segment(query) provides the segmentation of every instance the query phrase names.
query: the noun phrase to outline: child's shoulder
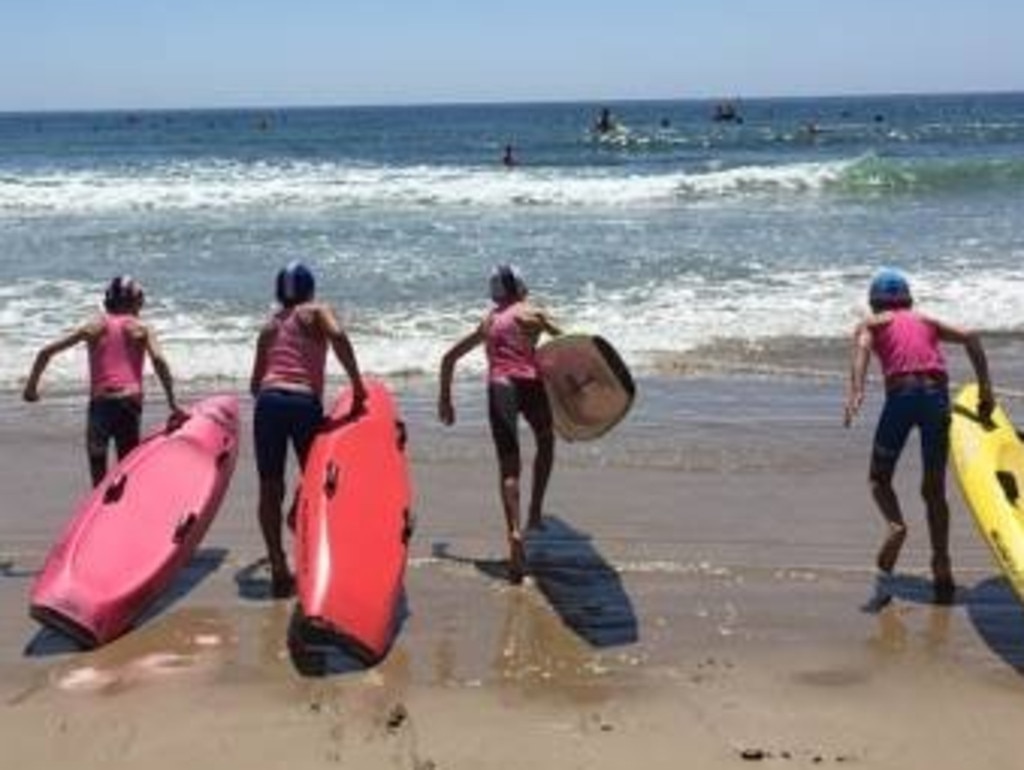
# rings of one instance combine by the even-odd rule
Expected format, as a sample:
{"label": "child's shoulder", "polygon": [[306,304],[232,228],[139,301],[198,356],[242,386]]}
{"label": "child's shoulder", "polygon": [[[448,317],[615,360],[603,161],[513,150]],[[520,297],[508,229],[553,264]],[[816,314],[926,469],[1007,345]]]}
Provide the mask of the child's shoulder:
{"label": "child's shoulder", "polygon": [[549,315],[544,307],[534,302],[527,300],[523,300],[518,307],[518,315],[532,319],[539,319]]}
{"label": "child's shoulder", "polygon": [[861,327],[871,331],[891,324],[895,317],[895,313],[889,309],[877,312],[873,312],[869,314],[861,321],[860,326]]}
{"label": "child's shoulder", "polygon": [[105,331],[107,324],[107,316],[103,314],[97,314],[85,319],[77,328],[78,332],[91,339],[99,337]]}

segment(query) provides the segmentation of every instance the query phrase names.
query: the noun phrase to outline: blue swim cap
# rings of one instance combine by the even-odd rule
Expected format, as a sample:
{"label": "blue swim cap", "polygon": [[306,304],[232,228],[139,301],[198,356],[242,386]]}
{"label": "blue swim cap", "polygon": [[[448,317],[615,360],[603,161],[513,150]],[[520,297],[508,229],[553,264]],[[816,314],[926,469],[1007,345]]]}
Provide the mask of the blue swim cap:
{"label": "blue swim cap", "polygon": [[278,272],[276,280],[276,298],[284,307],[290,307],[312,299],[315,292],[315,280],[313,274],[308,267],[298,261],[292,261]]}
{"label": "blue swim cap", "polygon": [[900,271],[892,268],[882,268],[873,276],[869,290],[869,302],[873,309],[879,310],[909,307],[912,303],[912,298],[908,281]]}
{"label": "blue swim cap", "polygon": [[144,302],[144,293],[140,284],[129,275],[125,274],[114,277],[109,283],[105,291],[104,300],[104,309],[110,313],[128,313],[140,309]]}
{"label": "blue swim cap", "polygon": [[524,280],[518,269],[513,264],[500,264],[495,266],[491,274],[489,283],[491,299],[497,304],[514,301],[523,298],[527,293],[527,288]]}

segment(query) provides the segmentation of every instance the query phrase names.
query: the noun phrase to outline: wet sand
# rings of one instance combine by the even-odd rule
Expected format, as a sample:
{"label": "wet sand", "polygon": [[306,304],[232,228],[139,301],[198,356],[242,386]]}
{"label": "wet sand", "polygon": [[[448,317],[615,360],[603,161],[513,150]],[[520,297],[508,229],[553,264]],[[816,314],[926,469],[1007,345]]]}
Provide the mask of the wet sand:
{"label": "wet sand", "polygon": [[0,486],[5,498],[0,530],[0,753],[7,767],[40,768],[72,763],[78,768],[209,766],[459,768],[693,768],[846,766],[873,768],[1017,768],[1017,722],[1024,696],[1024,610],[997,573],[950,479],[954,557],[960,588],[953,606],[933,605],[927,575],[927,539],[917,491],[917,452],[908,451],[899,481],[912,531],[886,602],[876,602],[872,558],[882,532],[863,479],[877,395],[852,431],[839,427],[840,384],[829,377],[796,380],[691,376],[640,381],[641,398],[626,424],[594,444],[561,445],[547,505],[548,528],[528,543],[531,577],[522,588],[507,585],[493,461],[474,384],[463,383],[458,426],[442,430],[433,419],[430,386],[397,384],[409,427],[418,521],[407,578],[407,615],[389,657],[368,671],[339,656],[311,662],[294,660],[284,643],[291,602],[270,600],[255,517],[255,478],[247,434],[229,496],[200,552],[166,597],[132,632],[99,650],[83,653],[26,617],[30,580],[88,476],[80,446],[81,420],[75,399],[52,399],[29,409],[9,394],[0,410]]}

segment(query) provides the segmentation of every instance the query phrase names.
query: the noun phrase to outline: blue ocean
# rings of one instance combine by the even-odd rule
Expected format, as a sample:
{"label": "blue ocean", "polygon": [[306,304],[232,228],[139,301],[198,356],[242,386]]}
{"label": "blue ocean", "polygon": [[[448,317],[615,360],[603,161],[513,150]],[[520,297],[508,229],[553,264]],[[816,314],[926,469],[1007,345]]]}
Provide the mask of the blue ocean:
{"label": "blue ocean", "polygon": [[[273,277],[281,264],[301,258],[318,274],[318,294],[338,307],[365,370],[389,376],[435,375],[441,351],[475,324],[487,306],[487,277],[493,263],[509,261],[521,267],[533,294],[569,330],[598,331],[614,343],[638,372],[684,369],[693,361],[758,360],[814,370],[819,350],[842,350],[849,328],[864,311],[867,280],[880,265],[896,265],[909,273],[919,306],[952,321],[998,333],[1024,329],[1024,94],[737,100],[726,120],[710,101],[16,114],[0,114],[0,383],[11,388],[24,377],[36,348],[95,312],[105,283],[115,274],[129,272],[147,287],[146,318],[156,327],[177,377],[198,387],[212,380],[246,381],[258,326],[272,306]],[[82,361],[71,355],[55,358],[46,378],[48,388],[74,388],[81,382]],[[605,106],[616,125],[599,133],[594,121]],[[502,165],[506,145],[511,145],[516,164]]]}

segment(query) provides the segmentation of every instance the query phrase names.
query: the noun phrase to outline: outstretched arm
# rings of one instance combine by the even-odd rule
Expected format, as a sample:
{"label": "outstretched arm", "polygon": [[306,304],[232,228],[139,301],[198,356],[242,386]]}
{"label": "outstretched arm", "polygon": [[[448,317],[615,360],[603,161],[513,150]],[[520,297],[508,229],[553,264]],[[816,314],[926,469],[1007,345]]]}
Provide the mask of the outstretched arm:
{"label": "outstretched arm", "polygon": [[96,333],[94,324],[86,324],[51,342],[38,351],[23,389],[23,399],[28,402],[34,402],[39,400],[38,385],[43,373],[52,358],[61,352],[89,339]]}
{"label": "outstretched arm", "polygon": [[441,422],[446,425],[452,425],[455,421],[455,412],[451,398],[451,388],[455,367],[459,359],[468,353],[484,341],[483,324],[467,335],[454,344],[443,356],[440,371],[440,387],[438,401],[438,415]]}
{"label": "outstretched arm", "polygon": [[260,332],[257,341],[256,350],[250,377],[250,392],[253,397],[257,396],[264,376],[266,372],[268,362],[267,358],[269,346],[273,335],[273,331],[272,327],[268,325],[264,325]]}
{"label": "outstretched arm", "polygon": [[863,403],[868,366],[870,362],[871,346],[871,337],[868,325],[864,323],[855,328],[851,349],[851,360],[843,423],[845,427],[849,427],[858,413]]}
{"label": "outstretched arm", "polygon": [[366,399],[366,391],[353,347],[349,338],[338,322],[333,310],[328,305],[322,305],[317,308],[316,315],[318,325],[328,340],[336,358],[346,372],[352,387],[352,412],[359,411]]}
{"label": "outstretched arm", "polygon": [[177,403],[174,391],[174,380],[168,363],[153,331],[148,327],[142,326],[144,343],[146,352],[150,359],[154,370],[165,394],[169,409],[173,416],[181,416],[181,410]]}

